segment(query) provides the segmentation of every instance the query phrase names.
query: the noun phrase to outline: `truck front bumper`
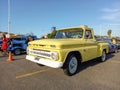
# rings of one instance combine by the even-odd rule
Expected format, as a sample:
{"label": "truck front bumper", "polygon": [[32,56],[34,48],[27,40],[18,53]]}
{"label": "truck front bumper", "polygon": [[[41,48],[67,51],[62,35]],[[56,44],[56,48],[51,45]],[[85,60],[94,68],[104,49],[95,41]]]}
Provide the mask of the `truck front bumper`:
{"label": "truck front bumper", "polygon": [[42,58],[34,57],[35,56],[26,55],[26,59],[36,63],[40,64],[54,68],[59,68],[63,66],[63,62],[54,61],[50,60],[46,60]]}

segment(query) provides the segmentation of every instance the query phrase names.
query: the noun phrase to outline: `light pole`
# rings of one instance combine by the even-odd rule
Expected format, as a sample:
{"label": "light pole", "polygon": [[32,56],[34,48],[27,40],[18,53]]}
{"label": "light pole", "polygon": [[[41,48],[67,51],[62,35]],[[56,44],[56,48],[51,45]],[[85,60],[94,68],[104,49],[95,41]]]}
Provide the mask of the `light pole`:
{"label": "light pole", "polygon": [[10,38],[10,0],[8,0],[8,38]]}

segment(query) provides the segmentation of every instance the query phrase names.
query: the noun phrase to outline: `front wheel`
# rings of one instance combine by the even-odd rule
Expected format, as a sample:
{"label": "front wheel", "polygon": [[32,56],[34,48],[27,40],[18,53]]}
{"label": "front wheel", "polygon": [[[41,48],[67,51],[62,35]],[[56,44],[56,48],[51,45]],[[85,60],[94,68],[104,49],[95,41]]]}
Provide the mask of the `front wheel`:
{"label": "front wheel", "polygon": [[103,63],[106,59],[106,54],[105,50],[102,52],[102,57],[101,55],[100,59]]}
{"label": "front wheel", "polygon": [[72,54],[68,56],[64,65],[63,70],[66,75],[71,76],[73,75],[77,72],[78,68],[78,61],[77,57],[73,54]]}
{"label": "front wheel", "polygon": [[15,54],[13,55],[20,55],[21,53],[21,49],[15,49],[13,53]]}

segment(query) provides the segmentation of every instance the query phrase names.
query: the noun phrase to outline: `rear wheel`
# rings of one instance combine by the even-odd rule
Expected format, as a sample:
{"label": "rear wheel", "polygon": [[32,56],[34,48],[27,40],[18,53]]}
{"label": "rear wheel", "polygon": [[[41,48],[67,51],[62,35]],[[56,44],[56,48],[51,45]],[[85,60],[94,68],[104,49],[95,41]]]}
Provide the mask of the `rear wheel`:
{"label": "rear wheel", "polygon": [[15,49],[13,53],[15,54],[13,55],[20,55],[21,53],[21,49]]}
{"label": "rear wheel", "polygon": [[116,48],[114,52],[117,53],[118,53],[118,49]]}
{"label": "rear wheel", "polygon": [[100,59],[103,63],[106,59],[106,54],[105,50],[102,52],[102,57],[101,55]]}
{"label": "rear wheel", "polygon": [[73,54],[70,54],[67,58],[63,68],[64,73],[69,76],[73,75],[77,72],[78,68],[78,61],[77,57]]}

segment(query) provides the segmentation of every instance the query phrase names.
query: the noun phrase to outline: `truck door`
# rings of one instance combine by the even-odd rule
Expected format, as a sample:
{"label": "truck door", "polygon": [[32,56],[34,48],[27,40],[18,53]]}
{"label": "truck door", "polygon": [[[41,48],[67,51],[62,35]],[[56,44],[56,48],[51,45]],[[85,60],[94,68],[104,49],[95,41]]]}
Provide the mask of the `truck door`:
{"label": "truck door", "polygon": [[84,60],[86,61],[97,57],[97,44],[96,40],[94,40],[91,30],[86,30],[84,36],[85,34],[84,39],[85,40],[83,52],[84,56]]}

